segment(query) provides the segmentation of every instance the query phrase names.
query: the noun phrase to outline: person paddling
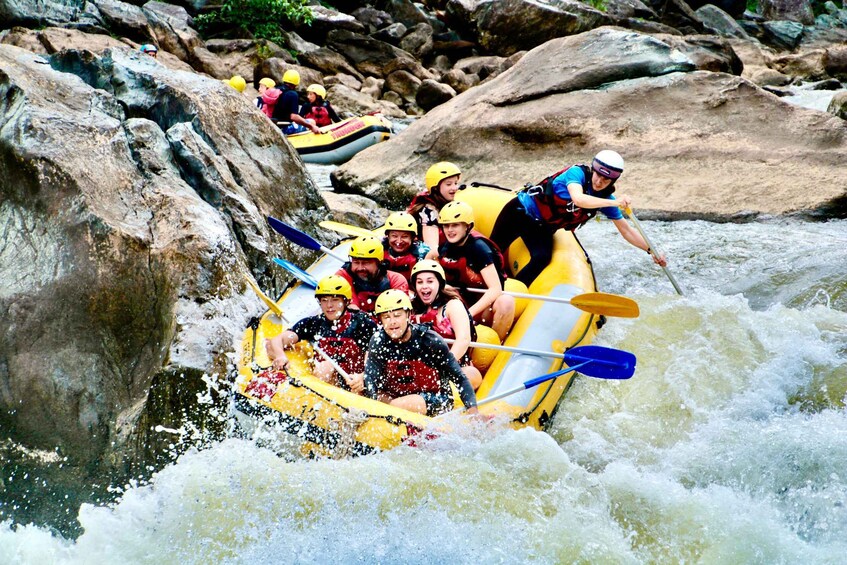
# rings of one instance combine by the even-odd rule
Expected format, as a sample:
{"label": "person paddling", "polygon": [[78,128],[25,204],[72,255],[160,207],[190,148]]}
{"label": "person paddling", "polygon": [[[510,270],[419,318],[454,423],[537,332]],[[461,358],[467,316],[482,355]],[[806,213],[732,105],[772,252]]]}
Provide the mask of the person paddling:
{"label": "person paddling", "polygon": [[275,370],[284,370],[289,363],[285,350],[291,348],[301,340],[307,340],[315,343],[337,363],[347,373],[347,377],[337,374],[331,363],[322,357],[314,357],[313,375],[324,381],[360,394],[363,390],[364,357],[370,340],[377,328],[376,323],[366,314],[348,309],[352,294],[351,286],[345,279],[337,275],[331,275],[320,279],[314,294],[321,308],[321,314],[305,318],[294,324],[292,328],[265,342],[266,350]]}
{"label": "person paddling", "polygon": [[429,325],[433,331],[445,338],[455,340],[450,349],[464,371],[475,391],[483,380],[480,371],[472,364],[469,348],[470,341],[476,341],[476,333],[471,315],[455,288],[446,286],[445,271],[438,262],[430,260],[422,260],[414,266],[411,273],[411,284],[415,294],[412,303],[414,313],[413,318],[416,323]]}
{"label": "person paddling", "polygon": [[443,234],[439,231],[438,214],[443,207],[454,200],[457,192],[460,188],[461,171],[455,164],[448,162],[440,162],[431,166],[427,171],[425,177],[426,190],[416,195],[409,206],[408,211],[415,219],[418,225],[418,235],[421,239],[430,249],[426,258],[431,259],[438,259],[438,246],[444,242]]}
{"label": "person paddling", "polygon": [[353,290],[352,306],[367,313],[373,312],[376,298],[382,292],[389,289],[397,289],[408,292],[408,281],[400,274],[387,270],[384,261],[384,251],[382,242],[374,236],[362,236],[354,240],[351,244],[349,252],[350,261],[342,266],[336,273],[349,282]]}
{"label": "person paddling", "polygon": [[[621,211],[631,206],[631,197],[621,195],[617,200],[614,195],[615,184],[624,171],[624,160],[616,151],[602,150],[594,158],[590,167],[583,164],[571,166],[549,176],[536,185],[523,190],[505,205],[498,216],[491,234],[491,240],[502,250],[506,251],[517,238],[522,238],[531,256],[530,262],[514,276],[528,286],[551,261],[553,249],[554,233],[561,228],[572,231],[583,225],[599,211],[612,221],[625,240],[635,247],[651,253],[649,246],[642,236],[625,220]],[[654,262],[664,267],[668,262],[663,255],[653,257]]]}
{"label": "person paddling", "polygon": [[417,236],[417,225],[414,218],[406,212],[394,212],[387,217],[385,224],[385,236],[383,240],[384,257],[388,270],[401,274],[409,281],[413,267],[417,262],[425,257],[429,249]]}
{"label": "person paddling", "polygon": [[450,383],[454,383],[457,387],[462,401],[469,413],[477,413],[476,398],[473,388],[447,345],[439,335],[423,326],[411,323],[412,306],[407,293],[391,288],[377,298],[374,311],[382,327],[371,339],[365,366],[364,384],[366,396],[412,412],[433,416],[452,410],[454,403]]}
{"label": "person paddling", "polygon": [[445,272],[447,283],[462,289],[473,288],[485,289],[485,293],[481,295],[470,293],[462,294],[475,321],[488,325],[496,332],[502,343],[510,328],[515,316],[515,300],[512,296],[503,294],[503,285],[506,278],[503,258],[497,246],[477,232],[472,232],[475,221],[473,208],[465,202],[455,201],[444,206],[439,215],[439,223],[443,231],[446,241],[439,249],[439,261]]}

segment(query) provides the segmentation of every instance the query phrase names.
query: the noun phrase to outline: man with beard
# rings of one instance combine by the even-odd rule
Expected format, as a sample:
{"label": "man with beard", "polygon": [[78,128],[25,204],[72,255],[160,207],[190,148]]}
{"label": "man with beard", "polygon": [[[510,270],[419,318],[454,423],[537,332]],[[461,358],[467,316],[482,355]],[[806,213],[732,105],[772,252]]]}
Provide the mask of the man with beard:
{"label": "man with beard", "polygon": [[354,240],[351,245],[349,253],[350,261],[342,266],[336,274],[347,280],[353,289],[351,305],[366,313],[373,313],[376,297],[387,289],[397,289],[408,293],[408,283],[403,276],[387,269],[384,263],[384,250],[382,242],[374,236],[363,236]]}

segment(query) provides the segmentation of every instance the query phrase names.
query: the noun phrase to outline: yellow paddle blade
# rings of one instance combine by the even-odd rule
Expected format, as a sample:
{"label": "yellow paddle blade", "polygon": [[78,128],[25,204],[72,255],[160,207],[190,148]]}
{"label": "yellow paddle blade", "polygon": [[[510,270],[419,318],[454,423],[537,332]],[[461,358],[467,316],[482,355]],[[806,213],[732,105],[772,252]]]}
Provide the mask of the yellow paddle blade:
{"label": "yellow paddle blade", "polygon": [[340,233],[357,237],[362,236],[375,236],[373,231],[351,225],[333,221],[322,221],[318,223],[323,228]]}
{"label": "yellow paddle blade", "polygon": [[571,305],[589,313],[601,315],[617,317],[634,318],[639,316],[639,308],[637,303],[632,299],[622,296],[608,293],[596,292],[591,292],[578,295],[571,298],[570,301]]}
{"label": "yellow paddle blade", "polygon": [[281,308],[262,291],[254,281],[252,277],[245,273],[242,273],[245,279],[256,294],[269,309],[272,312],[281,319],[282,317],[282,312]]}

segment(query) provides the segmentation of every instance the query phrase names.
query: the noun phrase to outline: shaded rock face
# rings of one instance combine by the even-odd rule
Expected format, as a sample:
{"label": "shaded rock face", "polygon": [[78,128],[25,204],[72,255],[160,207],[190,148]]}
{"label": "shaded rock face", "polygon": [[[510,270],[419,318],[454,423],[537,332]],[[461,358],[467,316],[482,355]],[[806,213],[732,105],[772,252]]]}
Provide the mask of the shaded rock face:
{"label": "shaded rock face", "polygon": [[11,46],[0,44],[0,228],[4,234],[0,252],[0,424],[20,441],[43,450],[58,447],[75,464],[133,469],[168,439],[151,434],[151,424],[179,425],[178,414],[150,412],[146,399],[162,395],[149,390],[155,380],[172,383],[166,396],[184,401],[203,373],[225,375],[234,328],[243,327],[246,312],[258,310],[258,303],[244,286],[241,273],[253,270],[266,286],[273,283],[267,257],[284,251],[269,235],[264,216],[271,213],[298,222],[324,203],[278,129],[223,83],[191,73],[170,71],[152,58],[124,49],[108,49],[101,58],[84,51],[66,51],[49,59]]}
{"label": "shaded rock face", "polygon": [[0,0],[0,21],[9,26],[18,25],[35,27],[42,26],[64,25],[78,29],[91,30],[98,30],[105,32],[103,19],[96,5],[90,2],[75,0],[46,0],[42,2],[34,2],[30,0]]}
{"label": "shaded rock face", "polygon": [[761,0],[759,4],[759,10],[764,18],[771,20],[785,20],[798,22],[807,25],[814,25],[814,15],[809,0]]}
{"label": "shaded rock face", "polygon": [[[451,160],[463,169],[463,182],[480,181],[515,187],[537,181],[569,164],[586,162],[603,147],[620,151],[628,163],[617,192],[633,196],[637,207],[652,210],[665,217],[700,217],[725,220],[747,211],[771,215],[831,208],[830,212],[844,216],[847,191],[847,123],[831,115],[786,104],[742,78],[727,73],[699,71],[684,54],[656,38],[604,27],[581,35],[554,40],[531,51],[506,72],[440,106],[406,129],[402,134],[361,154],[337,170],[332,180],[337,189],[371,195],[392,209],[405,205],[421,185],[425,171],[434,161]],[[798,190],[792,178],[816,178],[815,190]],[[614,65],[607,63],[615,52]]]}

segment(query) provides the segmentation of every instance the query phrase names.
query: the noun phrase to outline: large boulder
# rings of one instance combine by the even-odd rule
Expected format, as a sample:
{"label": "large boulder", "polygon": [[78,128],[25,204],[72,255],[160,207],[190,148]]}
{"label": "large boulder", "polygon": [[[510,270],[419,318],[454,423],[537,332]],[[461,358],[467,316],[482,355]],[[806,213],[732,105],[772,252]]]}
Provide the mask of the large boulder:
{"label": "large boulder", "polygon": [[472,26],[478,43],[492,53],[503,56],[508,56],[518,51],[533,48],[553,38],[576,34],[601,26],[611,24],[612,21],[608,15],[581,2],[574,0],[492,0],[477,3],[469,14],[470,21],[465,25]]}
{"label": "large boulder", "polygon": [[358,71],[363,74],[385,77],[385,67],[390,63],[398,59],[414,60],[413,56],[407,52],[392,45],[355,32],[341,29],[330,31],[327,36],[327,45],[337,52],[343,53]]}
{"label": "large boulder", "polygon": [[760,0],[759,5],[759,11],[766,20],[784,20],[797,22],[806,25],[814,25],[814,14],[812,10],[810,0]]}
{"label": "large boulder", "polygon": [[711,4],[707,4],[694,11],[697,18],[706,28],[712,32],[725,37],[732,37],[742,39],[750,39],[749,35],[730,14]]}
{"label": "large boulder", "polygon": [[76,29],[105,31],[103,19],[96,5],[91,2],[76,0],[0,0],[0,19],[6,28],[16,25],[31,27],[54,26],[78,28]]}
{"label": "large boulder", "polygon": [[[336,189],[370,195],[391,208],[403,207],[418,189],[425,170],[434,162],[450,159],[463,169],[464,178],[513,187],[536,181],[567,164],[585,162],[602,147],[620,150],[628,164],[618,191],[633,196],[637,206],[671,217],[729,218],[747,210],[770,215],[835,207],[834,213],[846,215],[847,175],[844,165],[847,148],[847,123],[831,115],[789,105],[738,76],[696,70],[692,61],[657,38],[605,27],[578,36],[556,39],[529,52],[508,71],[432,110],[397,137],[376,146],[336,170],[333,180]],[[815,191],[797,190],[793,178],[815,178]]]}
{"label": "large boulder", "polygon": [[87,51],[67,50],[47,58],[9,45],[0,45],[0,222],[7,245],[0,246],[0,425],[18,443],[67,455],[69,463],[91,470],[135,471],[172,440],[152,431],[156,424],[178,428],[184,415],[174,408],[181,404],[195,406],[204,374],[226,375],[233,350],[233,333],[260,304],[244,285],[242,273],[254,272],[265,286],[278,284],[268,258],[287,251],[268,231],[265,216],[271,214],[299,223],[324,204],[295,153],[276,127],[231,87],[194,73],[173,71],[132,49],[112,48],[99,57]]}
{"label": "large boulder", "polygon": [[144,43],[154,40],[154,35],[149,22],[142,9],[135,5],[117,0],[93,0],[94,4],[98,9],[104,22],[112,33],[121,36],[125,36],[139,42]]}

